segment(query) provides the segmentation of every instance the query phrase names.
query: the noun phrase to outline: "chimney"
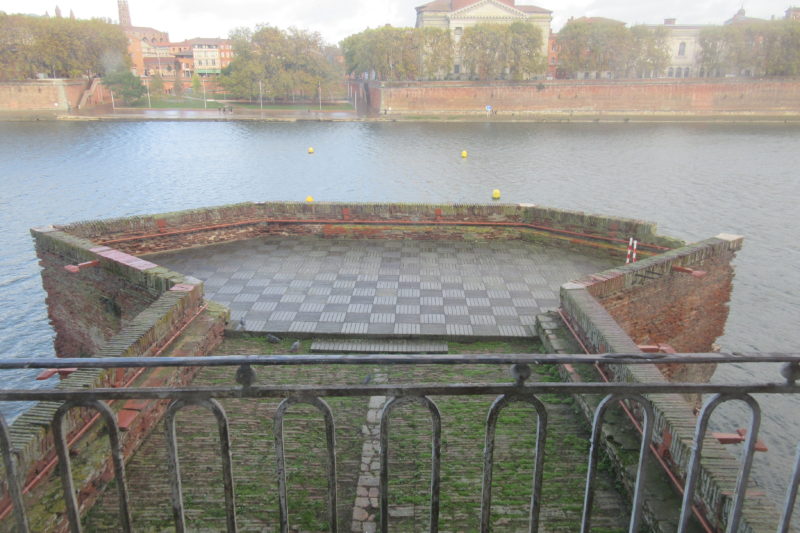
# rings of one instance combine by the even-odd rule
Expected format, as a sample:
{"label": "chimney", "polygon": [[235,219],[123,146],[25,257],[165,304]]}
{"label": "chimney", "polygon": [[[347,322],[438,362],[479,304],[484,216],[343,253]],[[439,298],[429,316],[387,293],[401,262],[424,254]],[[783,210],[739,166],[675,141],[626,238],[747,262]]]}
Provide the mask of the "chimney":
{"label": "chimney", "polygon": [[675,25],[676,23],[676,18],[665,18],[664,21],[664,25]]}

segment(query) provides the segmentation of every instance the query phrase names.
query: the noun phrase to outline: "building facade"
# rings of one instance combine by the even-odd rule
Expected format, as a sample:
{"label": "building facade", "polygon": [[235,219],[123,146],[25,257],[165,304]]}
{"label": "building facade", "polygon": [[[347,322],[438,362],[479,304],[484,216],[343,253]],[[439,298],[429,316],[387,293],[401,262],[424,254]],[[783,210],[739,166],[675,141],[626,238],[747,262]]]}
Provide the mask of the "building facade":
{"label": "building facade", "polygon": [[669,66],[661,73],[652,73],[654,77],[684,78],[705,76],[706,74],[700,66],[701,55],[700,38],[701,31],[708,25],[678,25],[675,18],[667,18],[662,25],[652,26],[656,28],[661,28],[665,30],[669,55]]}
{"label": "building facade", "polygon": [[[548,39],[552,17],[552,12],[543,8],[531,5],[517,5],[515,0],[436,0],[417,7],[416,28],[431,27],[449,30],[453,37],[453,41],[456,47],[465,29],[481,23],[508,24],[519,21],[531,23],[540,29],[542,37],[542,56],[547,58],[548,50]],[[460,58],[456,52],[453,72],[457,74],[461,72]]]}

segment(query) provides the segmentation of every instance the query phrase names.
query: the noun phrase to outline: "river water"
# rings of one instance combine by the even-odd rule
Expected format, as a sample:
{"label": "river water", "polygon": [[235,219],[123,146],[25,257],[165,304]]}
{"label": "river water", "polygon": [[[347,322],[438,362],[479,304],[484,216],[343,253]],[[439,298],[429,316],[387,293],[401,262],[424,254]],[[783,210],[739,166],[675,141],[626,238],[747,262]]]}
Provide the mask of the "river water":
{"label": "river water", "polygon": [[[502,189],[503,200],[657,221],[660,232],[692,242],[724,232],[745,235],[745,246],[735,261],[736,274],[726,334],[718,341],[725,351],[799,351],[797,329],[800,320],[800,252],[797,217],[800,194],[800,127],[787,125],[390,123],[127,122],[32,122],[0,124],[0,357],[53,357],[52,338],[29,228],[80,220],[154,213],[245,201],[302,200],[310,194],[318,201],[486,202],[494,188]],[[776,496],[784,490],[795,445],[800,439],[800,398],[763,399],[767,427],[763,436],[771,451],[758,457],[759,481]],[[777,368],[770,365],[749,365],[719,369],[714,381],[739,379],[778,380]],[[3,377],[5,386],[45,386],[24,372]],[[728,432],[744,424],[733,421],[734,409],[718,416],[717,425]],[[17,406],[3,409],[7,414],[20,412]]]}

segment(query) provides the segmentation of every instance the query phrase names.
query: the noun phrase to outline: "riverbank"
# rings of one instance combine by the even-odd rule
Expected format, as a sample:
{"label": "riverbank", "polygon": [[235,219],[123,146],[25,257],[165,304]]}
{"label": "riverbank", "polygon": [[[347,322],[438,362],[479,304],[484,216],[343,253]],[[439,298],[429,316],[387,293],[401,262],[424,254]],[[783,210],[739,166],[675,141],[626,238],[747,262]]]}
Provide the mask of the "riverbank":
{"label": "riverbank", "polygon": [[113,113],[90,113],[74,114],[47,111],[9,112],[0,112],[0,122],[68,121],[73,122],[130,122],[135,121],[202,122],[381,122],[460,123],[555,123],[559,124],[576,123],[673,123],[768,124],[800,124],[800,112],[775,114],[753,113],[698,114],[690,113],[520,113],[487,115],[483,114],[376,114],[366,115],[348,111],[274,112],[250,112],[237,110],[233,113],[222,115],[216,110],[188,109],[143,109],[125,108]]}

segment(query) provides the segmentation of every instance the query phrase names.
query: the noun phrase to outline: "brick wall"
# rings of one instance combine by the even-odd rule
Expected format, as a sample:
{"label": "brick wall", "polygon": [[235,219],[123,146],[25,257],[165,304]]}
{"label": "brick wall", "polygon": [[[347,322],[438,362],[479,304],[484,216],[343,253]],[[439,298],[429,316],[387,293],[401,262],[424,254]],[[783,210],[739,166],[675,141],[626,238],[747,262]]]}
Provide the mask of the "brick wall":
{"label": "brick wall", "polygon": [[0,111],[66,111],[70,109],[76,109],[83,93],[90,86],[90,80],[58,80],[41,80],[25,82],[12,82],[0,83]]}
{"label": "brick wall", "polygon": [[377,113],[402,114],[422,113],[427,114],[449,113],[486,115],[485,107],[490,104],[496,114],[596,114],[600,113],[705,114],[782,114],[797,115],[800,96],[800,80],[790,79],[748,80],[744,79],[728,80],[627,80],[555,81],[520,83],[497,82],[490,84],[460,82],[416,83],[373,82],[371,89],[371,109]]}
{"label": "brick wall", "polygon": [[578,212],[515,204],[442,205],[419,204],[277,203],[247,203],[148,216],[77,223],[62,228],[66,233],[106,244],[132,254],[141,254],[268,235],[318,235],[322,237],[367,238],[396,238],[485,240],[503,238],[519,238],[546,241],[553,244],[590,247],[612,254],[623,252],[629,236],[636,236],[643,251],[671,248],[681,245],[680,241],[657,235],[655,224],[636,220],[595,215]]}
{"label": "brick wall", "polygon": [[[56,330],[56,346],[60,356],[130,357],[208,355],[220,341],[229,317],[228,309],[203,301],[203,283],[121,252],[51,228],[32,230],[41,264],[50,317]],[[17,462],[25,492],[26,507],[32,531],[67,531],[58,470],[53,468],[55,453],[51,423],[59,403],[41,401],[21,415],[10,428],[11,444],[17,452]],[[76,440],[69,446],[74,455],[72,468],[81,508],[87,510],[113,476],[106,430],[101,423],[86,424],[96,415],[90,408],[72,408],[65,419],[67,438]],[[149,387],[186,385],[191,381],[194,370],[155,369],[144,372],[134,369],[94,370],[83,369],[63,378],[56,388],[71,389],[126,386],[133,383]],[[130,457],[161,418],[166,408],[166,402],[137,403],[135,407],[122,402],[109,402],[114,411],[126,410],[130,420],[126,431],[122,433],[123,456]],[[97,260],[97,265],[72,273],[65,270],[64,266]],[[14,531],[13,520],[7,518],[0,523],[0,531]],[[0,513],[7,502],[0,499]]]}
{"label": "brick wall", "polygon": [[[710,351],[713,343],[723,330],[733,275],[730,263],[744,241],[739,236],[721,235],[695,244],[675,249],[639,262],[601,272],[561,286],[561,308],[582,342],[593,353],[641,353],[636,343],[668,342],[679,351]],[[712,525],[719,530],[725,530],[727,513],[732,503],[739,463],[719,442],[706,436],[695,501]],[[656,445],[664,444],[666,448],[663,458],[679,479],[685,479],[692,450],[690,446],[696,420],[691,404],[669,395],[650,394],[648,398],[654,406],[654,440]],[[677,381],[707,381],[714,369],[712,365],[622,365],[605,365],[613,380],[624,382],[659,383],[671,379]],[[774,504],[764,495],[754,492],[748,497],[739,531],[749,533],[775,531],[776,525]],[[697,279],[686,272],[675,272],[674,266],[708,271],[706,276]],[[663,441],[669,435],[669,443]]]}
{"label": "brick wall", "polygon": [[[55,350],[59,357],[82,357],[96,354],[104,344],[134,318],[156,301],[158,297],[172,285],[183,279],[181,275],[122,254],[115,255],[87,240],[49,229],[33,230],[40,265],[43,285],[47,295],[48,313],[50,321],[56,331]],[[98,266],[83,269],[77,273],[68,272],[64,267],[97,260]]]}
{"label": "brick wall", "polygon": [[[713,351],[714,341],[724,333],[733,279],[733,269],[730,263],[742,244],[742,237],[724,236],[710,239],[596,275],[588,280],[587,289],[637,345],[670,344],[676,351],[685,353]],[[668,377],[683,381],[706,381],[713,373],[714,365],[691,365],[691,371],[681,366],[660,365],[660,369]],[[675,270],[682,267],[705,272],[704,277],[695,277],[688,272]]]}

